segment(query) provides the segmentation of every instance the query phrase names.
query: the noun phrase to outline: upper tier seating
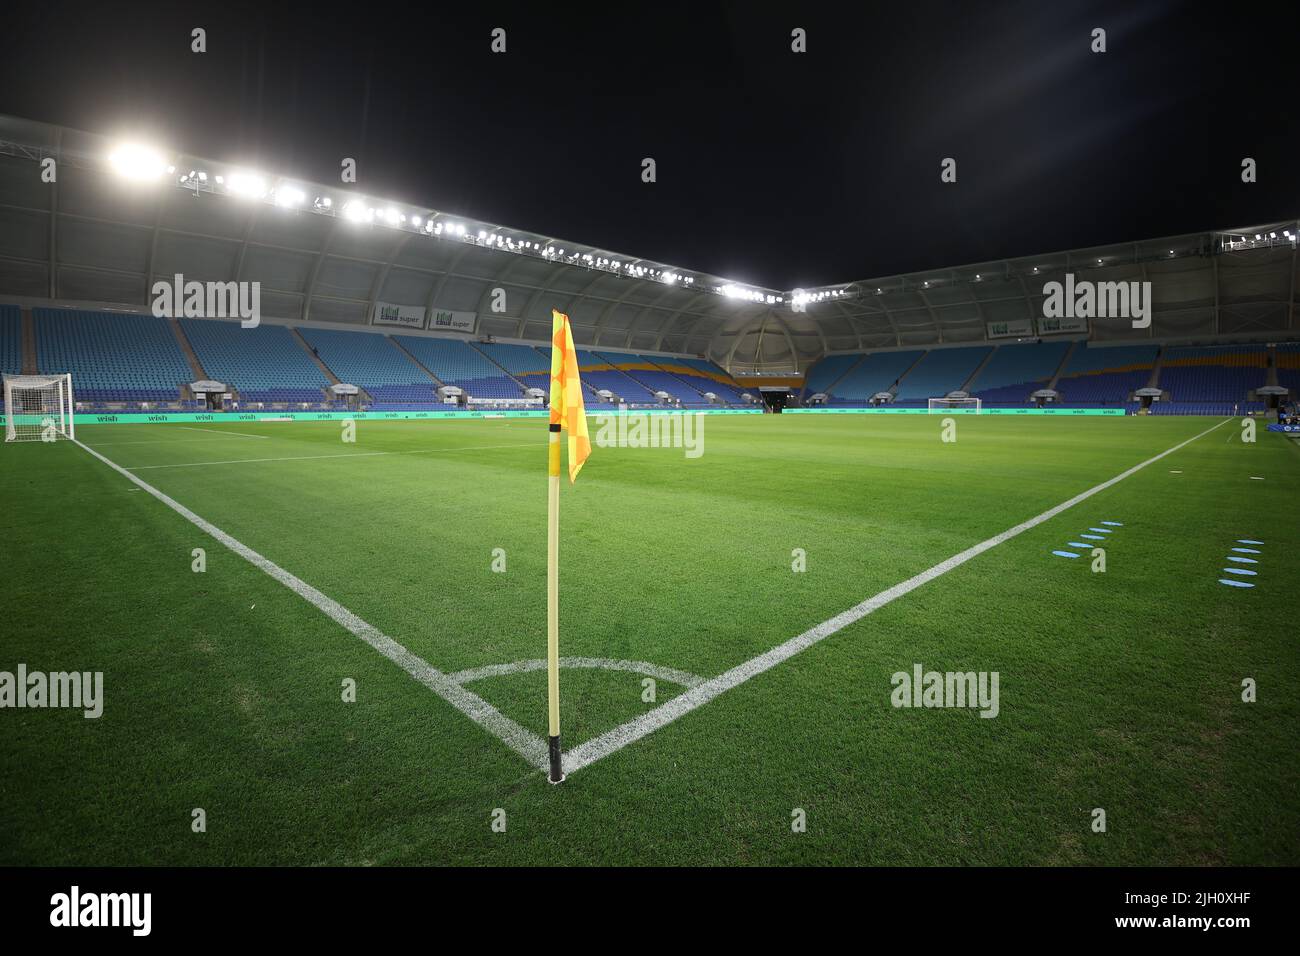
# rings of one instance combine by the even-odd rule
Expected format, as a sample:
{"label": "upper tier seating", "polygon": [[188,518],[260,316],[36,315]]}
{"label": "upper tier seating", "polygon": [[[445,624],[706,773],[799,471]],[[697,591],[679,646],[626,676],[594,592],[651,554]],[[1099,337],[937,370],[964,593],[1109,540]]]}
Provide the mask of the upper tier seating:
{"label": "upper tier seating", "polygon": [[180,320],[181,326],[207,376],[237,390],[241,402],[285,403],[321,403],[326,397],[323,390],[331,383],[306,353],[287,327],[263,324],[245,330],[236,322],[185,318]]}
{"label": "upper tier seating", "polygon": [[1173,402],[1244,402],[1248,392],[1265,384],[1267,375],[1267,350],[1263,345],[1248,346],[1174,347],[1165,349],[1158,386],[1169,392]]}
{"label": "upper tier seating", "polygon": [[971,395],[980,398],[985,407],[1012,407],[1026,404],[1034,391],[1045,387],[1055,373],[1070,346],[1068,341],[1052,341],[1032,344],[1000,345],[969,388]]}
{"label": "upper tier seating", "polygon": [[895,400],[896,404],[928,404],[928,398],[943,397],[952,391],[959,389],[991,351],[991,346],[964,348],[932,349],[910,370],[900,384]]}
{"label": "upper tier seating", "polygon": [[626,374],[617,370],[613,364],[597,354],[585,349],[577,349],[579,370],[583,383],[595,392],[606,388],[628,404],[647,405],[659,404],[652,393]]}
{"label": "upper tier seating", "polygon": [[436,384],[385,335],[372,332],[358,332],[301,327],[299,331],[325,364],[342,382],[355,385],[365,390],[378,403],[410,403],[431,405],[437,402]]}
{"label": "upper tier seating", "polygon": [[527,388],[539,388],[549,393],[550,385],[550,363],[549,352],[545,354],[538,349],[527,345],[492,343],[481,343],[477,347]]}
{"label": "upper tier seating", "polygon": [[1058,380],[1057,389],[1062,395],[1061,405],[1065,407],[1104,407],[1125,405],[1132,391],[1145,386],[1150,379],[1157,352],[1157,345],[1134,345],[1103,347],[1083,347],[1081,342],[1071,357],[1067,368]]}
{"label": "upper tier seating", "polygon": [[180,387],[194,379],[192,371],[166,319],[145,315],[46,308],[33,308],[38,367],[44,374],[72,373],[74,399],[87,402],[159,402],[180,400]]}
{"label": "upper tier seating", "polygon": [[460,387],[469,397],[489,399],[520,399],[525,397],[521,387],[480,351],[464,340],[423,336],[397,335],[396,339],[443,383]]}

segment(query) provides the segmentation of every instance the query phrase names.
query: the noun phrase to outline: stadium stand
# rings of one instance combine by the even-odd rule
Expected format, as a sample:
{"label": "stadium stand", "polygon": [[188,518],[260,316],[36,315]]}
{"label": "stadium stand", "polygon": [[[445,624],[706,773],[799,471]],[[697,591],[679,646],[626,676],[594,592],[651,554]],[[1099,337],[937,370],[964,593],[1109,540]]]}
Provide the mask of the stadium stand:
{"label": "stadium stand", "polygon": [[483,353],[464,340],[402,335],[396,335],[395,339],[444,384],[460,387],[469,397],[487,399],[522,399],[524,395],[521,386]]}
{"label": "stadium stand", "polygon": [[1133,390],[1146,386],[1150,379],[1158,350],[1155,344],[1148,345],[1076,348],[1066,369],[1057,381],[1056,389],[1061,393],[1061,405],[1071,407],[1103,407],[1128,405]]}
{"label": "stadium stand", "polygon": [[839,354],[827,356],[817,361],[806,371],[804,395],[808,397],[818,394],[829,394],[828,390],[851,368],[864,358],[861,352],[851,354]]}
{"label": "stadium stand", "polygon": [[692,388],[701,393],[712,392],[726,405],[742,405],[747,404],[742,396],[743,387],[717,365],[704,359],[656,357],[651,361],[660,368],[683,381]]}
{"label": "stadium stand", "polygon": [[666,392],[684,406],[706,407],[710,404],[704,397],[701,389],[689,384],[683,379],[666,371],[657,365],[653,359],[640,355],[613,353],[594,353],[610,362],[612,366],[628,375],[651,393]]}
{"label": "stadium stand", "polygon": [[0,373],[12,375],[21,373],[23,361],[22,328],[21,310],[18,306],[3,304],[0,308]]}
{"label": "stadium stand", "polygon": [[969,347],[967,348],[932,349],[910,370],[900,384],[893,404],[901,406],[926,406],[930,398],[936,397],[940,398],[961,387],[991,351],[991,347]]}
{"label": "stadium stand", "polygon": [[924,349],[907,351],[869,353],[834,385],[827,404],[833,406],[862,406],[868,404],[871,397],[879,392],[890,390],[924,353]]}
{"label": "stadium stand", "polygon": [[1300,343],[1286,343],[1277,345],[1275,352],[1276,362],[1277,384],[1291,389],[1289,398],[1293,403],[1300,394]]}
{"label": "stadium stand", "polygon": [[204,370],[210,377],[235,389],[240,402],[263,403],[322,403],[326,401],[327,378],[305,352],[287,327],[265,324],[245,330],[236,322],[181,318],[180,324]]}
{"label": "stadium stand", "polygon": [[527,345],[492,343],[480,343],[475,346],[493,361],[502,367],[526,388],[539,388],[549,393],[550,373],[550,360],[549,353]]}
{"label": "stadium stand", "polygon": [[191,369],[166,319],[145,315],[45,308],[34,308],[38,369],[44,374],[72,373],[76,401],[89,404],[178,402],[181,397],[180,388],[194,379]]}
{"label": "stadium stand", "polygon": [[971,395],[979,398],[985,407],[1013,407],[1025,405],[1034,391],[1046,387],[1067,353],[1071,343],[1054,341],[1023,345],[1006,345],[998,347],[991,358],[968,388]]}
{"label": "stadium stand", "polygon": [[[1167,348],[1163,353],[1158,386],[1169,393],[1172,403],[1219,403],[1228,407],[1227,414],[1232,414],[1231,405],[1246,401],[1248,392],[1266,384],[1268,360],[1266,347],[1256,346],[1181,347]],[[1194,412],[1193,414],[1218,414],[1218,412]]]}
{"label": "stadium stand", "polygon": [[299,332],[329,369],[343,382],[356,385],[370,395],[373,400],[371,407],[377,410],[399,410],[431,407],[437,402],[435,382],[383,334],[300,327]]}
{"label": "stadium stand", "polygon": [[[607,389],[630,405],[642,405],[647,406],[660,404],[654,397],[653,393],[602,357],[588,350],[578,349],[577,354],[582,381],[594,391]],[[549,350],[545,351],[549,360]]]}

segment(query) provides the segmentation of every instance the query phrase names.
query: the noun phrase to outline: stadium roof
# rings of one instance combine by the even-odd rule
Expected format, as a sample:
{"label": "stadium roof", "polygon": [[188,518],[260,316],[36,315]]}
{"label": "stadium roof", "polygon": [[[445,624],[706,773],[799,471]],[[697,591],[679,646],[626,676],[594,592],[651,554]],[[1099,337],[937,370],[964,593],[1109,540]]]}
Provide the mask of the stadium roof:
{"label": "stadium roof", "polygon": [[[1157,321],[1141,333],[1122,323],[1094,328],[1093,339],[1296,335],[1296,221],[1099,247],[834,285],[805,291],[761,288],[572,241],[471,219],[415,203],[368,196],[351,185],[328,186],[163,149],[128,154],[104,136],[0,116],[0,295],[144,307],[156,280],[259,281],[263,315],[288,320],[365,325],[375,301],[478,313],[478,332],[502,338],[546,340],[552,306],[570,313],[579,345],[706,355],[732,369],[802,370],[824,352],[985,341],[986,323],[1040,316],[1043,283],[1071,271],[1080,279],[1152,281]],[[57,179],[44,182],[42,162],[56,159]],[[497,288],[505,290],[504,311],[492,310]]]}

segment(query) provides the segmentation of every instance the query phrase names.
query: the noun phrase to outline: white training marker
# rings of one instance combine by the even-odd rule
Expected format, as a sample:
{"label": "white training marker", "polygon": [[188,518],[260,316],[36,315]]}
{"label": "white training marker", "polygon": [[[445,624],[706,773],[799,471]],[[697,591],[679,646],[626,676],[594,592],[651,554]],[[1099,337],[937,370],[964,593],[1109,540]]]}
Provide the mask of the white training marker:
{"label": "white training marker", "polygon": [[1256,585],[1252,583],[1239,581],[1228,579],[1219,579],[1219,583],[1229,586],[1239,588],[1252,588]]}
{"label": "white training marker", "polygon": [[1109,534],[1113,533],[1113,530],[1108,528],[1100,528],[1094,527],[1087,530],[1098,533],[1105,534]]}
{"label": "white training marker", "polygon": [[1100,524],[1109,526],[1122,527],[1124,523],[1113,521],[1101,521]]}
{"label": "white training marker", "polygon": [[1170,474],[1181,474],[1184,473],[1180,470],[1171,470]]}
{"label": "white training marker", "polygon": [[1254,564],[1260,563],[1256,559],[1233,556],[1227,556],[1226,560],[1237,563]]}
{"label": "white training marker", "polygon": [[1251,475],[1250,480],[1265,480],[1263,477],[1259,476],[1252,476]]}
{"label": "white training marker", "polygon": [[1237,543],[1241,544],[1254,545],[1262,545],[1265,543],[1263,541],[1252,539],[1237,539]]}
{"label": "white training marker", "polygon": [[1235,553],[1254,554],[1259,554],[1263,553],[1259,549],[1240,547],[1235,547],[1230,549]]}
{"label": "white training marker", "polygon": [[1102,541],[1106,540],[1103,536],[1099,535],[1085,534],[1081,534],[1080,537],[1091,540],[1095,540]]}
{"label": "white training marker", "polygon": [[1222,572],[1246,576],[1257,576],[1258,572],[1252,570],[1241,568],[1222,568]]}

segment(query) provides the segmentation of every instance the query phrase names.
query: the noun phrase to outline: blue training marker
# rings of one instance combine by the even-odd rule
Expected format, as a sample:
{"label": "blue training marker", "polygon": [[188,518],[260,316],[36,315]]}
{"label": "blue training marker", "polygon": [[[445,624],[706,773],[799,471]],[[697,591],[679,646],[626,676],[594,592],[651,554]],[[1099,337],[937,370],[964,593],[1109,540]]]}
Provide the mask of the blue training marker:
{"label": "blue training marker", "polygon": [[1106,540],[1103,536],[1099,535],[1081,534],[1080,537],[1091,540]]}
{"label": "blue training marker", "polygon": [[1114,532],[1110,529],[1104,528],[1090,528],[1087,530],[1104,534],[1109,534]]}
{"label": "blue training marker", "polygon": [[1105,525],[1112,526],[1123,526],[1123,523],[1114,521],[1101,521],[1100,523]]}
{"label": "blue training marker", "polygon": [[1086,543],[1080,542],[1072,542],[1067,542],[1070,546],[1075,547],[1087,549],[1093,546]]}
{"label": "blue training marker", "polygon": [[1061,550],[1054,550],[1051,554],[1058,556],[1069,558],[1077,558],[1081,555],[1075,553]]}
{"label": "blue training marker", "polygon": [[1237,563],[1254,564],[1260,563],[1255,559],[1239,557],[1228,555],[1226,560]]}
{"label": "blue training marker", "polygon": [[1226,573],[1248,576],[1257,576],[1258,572],[1252,570],[1240,568],[1223,568],[1222,571]]}
{"label": "blue training marker", "polygon": [[1238,581],[1229,579],[1219,579],[1219,583],[1232,587],[1243,588],[1253,588],[1254,584],[1247,582]]}
{"label": "blue training marker", "polygon": [[1259,540],[1249,539],[1238,539],[1237,543],[1243,544],[1254,545],[1262,545],[1265,543]]}
{"label": "blue training marker", "polygon": [[1237,547],[1231,549],[1234,553],[1255,554],[1263,553],[1257,549]]}

